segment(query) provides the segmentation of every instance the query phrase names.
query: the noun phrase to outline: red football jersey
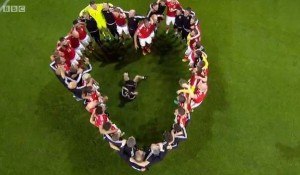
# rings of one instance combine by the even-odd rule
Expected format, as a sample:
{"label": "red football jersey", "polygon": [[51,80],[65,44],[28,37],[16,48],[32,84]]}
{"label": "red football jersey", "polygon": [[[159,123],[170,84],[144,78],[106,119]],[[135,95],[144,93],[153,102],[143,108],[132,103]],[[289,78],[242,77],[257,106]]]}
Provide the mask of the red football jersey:
{"label": "red football jersey", "polygon": [[149,37],[153,31],[153,25],[151,25],[148,27],[147,27],[143,24],[139,26],[136,32],[138,33],[138,37],[144,39]]}
{"label": "red football jersey", "polygon": [[172,2],[169,0],[166,1],[167,11],[167,16],[171,17],[175,17],[176,15],[176,9],[181,8],[181,6],[179,2],[178,1],[174,3],[175,2]]}
{"label": "red football jersey", "polygon": [[183,124],[185,127],[189,119],[187,115],[182,115],[184,116],[178,115],[177,116],[177,123],[179,124]]}
{"label": "red football jersey", "polygon": [[76,28],[76,30],[79,34],[79,40],[81,40],[85,39],[85,38],[87,34],[87,33],[84,26],[80,26]]}
{"label": "red football jersey", "polygon": [[113,16],[115,17],[116,25],[121,26],[125,26],[127,22],[126,21],[126,15],[125,14],[121,14],[118,16]]}
{"label": "red football jersey", "polygon": [[196,103],[200,103],[205,99],[206,95],[206,93],[202,92],[198,89],[197,89],[195,93],[196,97],[196,98],[191,99]]}
{"label": "red football jersey", "polygon": [[66,38],[66,39],[70,41],[70,43],[71,47],[75,49],[79,47],[80,43],[79,39],[74,37],[70,35]]}
{"label": "red football jersey", "polygon": [[105,114],[100,114],[102,115],[97,115],[95,122],[95,126],[97,127],[101,126],[105,123],[109,121],[109,119],[107,115]]}

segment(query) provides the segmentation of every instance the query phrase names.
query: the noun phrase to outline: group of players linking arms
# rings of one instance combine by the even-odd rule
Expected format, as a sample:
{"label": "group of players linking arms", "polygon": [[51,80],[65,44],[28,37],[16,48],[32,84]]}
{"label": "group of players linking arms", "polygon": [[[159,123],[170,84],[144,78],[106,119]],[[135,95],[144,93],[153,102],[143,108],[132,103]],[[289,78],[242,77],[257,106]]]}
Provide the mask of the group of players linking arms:
{"label": "group of players linking arms", "polygon": [[[159,0],[150,5],[150,10],[147,17],[136,16],[135,10],[125,11],[108,3],[96,4],[93,0],[80,14],[80,18],[74,21],[69,33],[65,36],[60,38],[56,45],[56,49],[51,57],[51,62],[50,66],[60,81],[69,91],[73,93],[73,97],[78,101],[83,101],[86,110],[91,114],[90,119],[90,123],[97,127],[112,149],[116,150],[121,157],[126,160],[131,167],[139,171],[145,171],[153,164],[160,161],[164,158],[168,151],[178,147],[180,141],[187,139],[187,135],[186,128],[191,117],[191,113],[202,103],[206,96],[208,89],[207,83],[208,75],[208,65],[207,56],[201,43],[201,33],[199,23],[190,8],[183,9],[177,0]],[[189,80],[180,80],[179,82],[181,89],[177,91],[178,96],[174,102],[178,106],[174,113],[175,117],[171,130],[164,133],[164,141],[157,143],[151,144],[149,149],[145,151],[137,148],[135,137],[124,138],[124,133],[109,119],[109,115],[106,108],[107,96],[103,95],[100,91],[99,83],[92,78],[90,74],[92,67],[87,57],[85,57],[86,52],[93,52],[91,36],[97,44],[101,46],[103,40],[100,39],[100,34],[109,39],[111,35],[117,39],[124,39],[127,37],[134,37],[135,48],[142,47],[144,55],[151,51],[150,46],[161,21],[165,19],[164,14],[165,9],[167,9],[166,21],[167,25],[166,33],[169,33],[169,27],[172,23],[174,27],[174,34],[181,37],[182,40],[187,42],[187,49],[183,61],[188,61],[189,71],[191,72],[191,76]]]}

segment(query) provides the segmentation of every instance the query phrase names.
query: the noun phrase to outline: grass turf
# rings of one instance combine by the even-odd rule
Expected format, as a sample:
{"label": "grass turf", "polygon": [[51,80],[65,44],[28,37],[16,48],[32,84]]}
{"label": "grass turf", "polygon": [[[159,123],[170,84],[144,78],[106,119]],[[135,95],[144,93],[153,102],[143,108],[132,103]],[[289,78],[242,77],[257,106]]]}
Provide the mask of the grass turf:
{"label": "grass turf", "polygon": [[[205,102],[193,115],[192,121],[188,129],[189,139],[181,144],[179,149],[171,152],[163,162],[152,167],[146,174],[288,174],[294,175],[300,173],[300,148],[299,89],[300,85],[299,74],[299,19],[298,7],[300,3],[296,1],[271,0],[261,1],[210,1],[182,0],[183,6],[192,6],[202,22],[203,40],[209,56],[210,66],[209,95]],[[2,41],[0,48],[2,73],[0,80],[2,84],[0,90],[2,97],[0,101],[0,174],[138,174],[124,163],[102,140],[96,129],[89,124],[88,115],[83,109],[81,104],[74,101],[71,95],[59,83],[48,68],[49,58],[57,39],[68,31],[72,21],[87,2],[53,1],[23,1],[11,0],[10,5],[19,4],[26,5],[26,13],[0,13],[1,27],[0,37]],[[102,85],[103,92],[110,96],[109,109],[114,121],[128,136],[135,135],[142,146],[161,139],[161,133],[171,125],[174,106],[172,102],[177,88],[178,77],[188,77],[184,66],[180,61],[183,52],[171,36],[157,44],[156,54],[141,58],[136,57],[131,48],[124,62],[105,64],[93,60],[94,69],[93,74]],[[119,103],[118,90],[123,70],[132,73],[148,74],[150,78],[139,86],[140,96],[135,102],[126,104],[123,108],[118,107]],[[129,1],[113,0],[113,4],[119,5],[125,9],[136,8],[141,13],[145,13],[151,0],[143,1],[133,0]],[[157,47],[164,43],[171,43],[173,52],[164,55],[160,53],[162,47]]]}

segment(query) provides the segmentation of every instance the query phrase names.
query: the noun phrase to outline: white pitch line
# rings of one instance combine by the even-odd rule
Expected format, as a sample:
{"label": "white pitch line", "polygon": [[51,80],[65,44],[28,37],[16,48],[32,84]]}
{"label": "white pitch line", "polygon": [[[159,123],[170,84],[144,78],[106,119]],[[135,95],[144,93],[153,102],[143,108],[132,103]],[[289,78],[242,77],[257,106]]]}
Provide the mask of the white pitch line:
{"label": "white pitch line", "polygon": [[0,8],[0,12],[2,12],[4,7],[5,7],[10,0],[6,0],[2,5]]}

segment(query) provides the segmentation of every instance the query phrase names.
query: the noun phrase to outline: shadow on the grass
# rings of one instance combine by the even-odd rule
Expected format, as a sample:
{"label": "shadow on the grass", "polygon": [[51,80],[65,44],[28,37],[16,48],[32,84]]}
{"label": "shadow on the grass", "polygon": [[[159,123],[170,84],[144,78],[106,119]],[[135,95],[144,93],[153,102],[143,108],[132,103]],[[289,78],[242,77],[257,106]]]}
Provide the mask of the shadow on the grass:
{"label": "shadow on the grass", "polygon": [[286,145],[285,145],[281,143],[277,143],[275,146],[280,152],[282,156],[283,157],[290,160],[293,159],[299,159],[300,157],[300,144],[298,144],[298,146],[293,147]]}
{"label": "shadow on the grass", "polygon": [[[62,86],[56,85],[61,83],[54,79],[49,84],[41,90],[38,105],[39,107],[37,111],[41,119],[47,128],[52,132],[58,133],[64,137],[69,151],[69,158],[74,168],[74,172],[84,173],[88,172],[101,170],[102,174],[110,174],[111,165],[121,166],[126,164],[109,148],[108,144],[103,141],[97,129],[92,126],[89,122],[89,114],[85,110],[81,102],[75,102],[70,93]],[[189,132],[193,132],[193,138],[198,140],[189,140],[181,144],[186,144],[196,142],[201,144],[189,144],[189,149],[184,150],[189,154],[194,155],[200,149],[210,140],[212,136],[213,116],[215,112],[226,109],[225,91],[226,85],[220,70],[220,65],[214,63],[210,70],[210,86],[208,97],[202,106],[195,111],[201,111],[193,114],[191,122],[188,129]],[[174,96],[164,97],[166,92],[161,92],[162,98],[166,98],[169,102],[162,104],[162,109],[164,105],[172,105],[173,101],[176,97],[175,92],[179,87],[177,81],[181,78],[189,78],[188,71],[179,71],[175,69],[181,67],[186,70],[182,65],[181,56],[183,53],[183,49],[178,48],[178,42],[171,37],[160,36],[153,46],[153,54],[160,58],[153,61],[158,61],[159,70],[165,83],[164,85]],[[162,135],[164,131],[170,130],[174,116],[173,111],[157,109],[159,114],[144,124],[138,126],[140,132],[135,135],[140,147],[146,147],[152,143],[163,141]],[[116,43],[106,54],[100,57],[117,58],[124,51],[124,59],[118,63],[115,69],[120,69],[133,62],[138,61],[140,57],[136,55],[135,51],[127,45],[120,47]],[[175,110],[176,105],[169,107]],[[125,133],[127,128],[121,128]],[[110,60],[105,63],[110,65]],[[213,48],[214,51],[217,52],[217,48]],[[114,111],[108,111],[113,115]],[[170,56],[175,58],[170,60]],[[95,54],[101,55],[101,52]],[[104,62],[100,58],[99,61]],[[124,110],[127,110],[125,105]]]}

